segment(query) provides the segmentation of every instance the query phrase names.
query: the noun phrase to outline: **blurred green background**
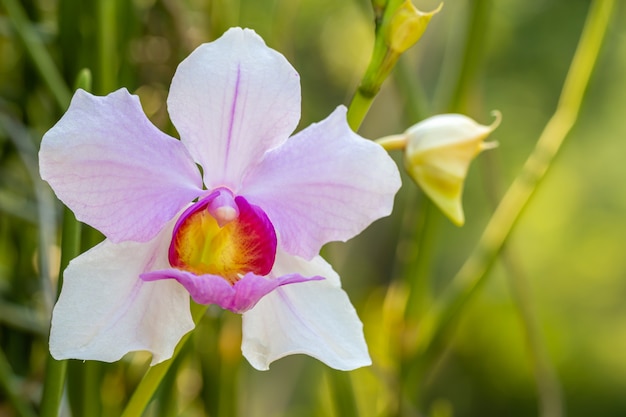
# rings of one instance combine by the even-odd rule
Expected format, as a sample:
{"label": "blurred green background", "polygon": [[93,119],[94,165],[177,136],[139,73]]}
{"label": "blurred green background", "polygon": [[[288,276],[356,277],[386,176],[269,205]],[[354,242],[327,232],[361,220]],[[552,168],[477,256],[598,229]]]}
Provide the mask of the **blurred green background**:
{"label": "blurred green background", "polygon": [[[455,416],[626,416],[626,73],[626,6],[619,0],[577,123],[481,290],[464,311],[456,332],[436,360],[408,374],[401,358],[402,344],[417,336],[405,331],[397,312],[406,296],[403,284],[413,278],[405,267],[414,259],[422,196],[406,176],[393,213],[347,244],[328,244],[325,254],[337,270],[364,324],[374,366],[349,373],[360,415]],[[91,69],[95,94],[106,94],[122,86],[140,97],[146,113],[158,127],[174,135],[165,106],[169,83],[178,63],[200,43],[213,40],[230,26],[251,27],[288,59],[301,75],[303,103],[301,128],[326,116],[338,105],[348,103],[369,61],[374,35],[371,2],[364,0],[22,0],[0,2],[0,347],[11,369],[1,369],[0,416],[16,416],[10,391],[36,406],[41,393],[49,310],[58,268],[58,228],[62,207],[38,177],[36,155],[41,136],[64,112],[16,33],[8,3],[20,4],[27,14],[27,25],[44,43],[66,85],[72,87],[81,68]],[[590,4],[589,0],[450,0],[432,20],[422,40],[401,58],[398,67],[381,91],[359,133],[370,139],[400,132],[428,115],[449,111],[459,76],[469,77],[457,109],[486,125],[492,122],[491,109],[501,110],[504,121],[492,136],[501,145],[481,155],[471,166],[464,197],[467,225],[458,229],[436,212],[428,217],[434,236],[429,239],[426,271],[436,297],[470,253],[501,195],[519,171],[554,109]],[[328,368],[310,357],[293,356],[277,361],[268,372],[256,372],[239,356],[240,317],[211,308],[148,411],[149,415],[219,416],[338,416],[333,401],[338,392]],[[64,415],[117,416],[145,370],[146,356],[139,352],[116,364],[70,361]],[[467,27],[474,7],[485,7],[485,19],[480,22],[480,48],[471,51],[477,62],[473,73],[461,73]],[[528,334],[519,300],[538,326]],[[414,0],[418,9],[433,10],[438,1]],[[538,356],[528,347],[533,343],[544,353]]]}

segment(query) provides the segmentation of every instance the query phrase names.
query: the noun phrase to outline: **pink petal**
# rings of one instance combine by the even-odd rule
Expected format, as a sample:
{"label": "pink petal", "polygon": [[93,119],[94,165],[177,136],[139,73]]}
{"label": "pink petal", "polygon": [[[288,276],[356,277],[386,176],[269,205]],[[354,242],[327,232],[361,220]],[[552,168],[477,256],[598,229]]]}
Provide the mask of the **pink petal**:
{"label": "pink petal", "polygon": [[300,87],[298,74],[281,54],[267,47],[259,36],[250,29],[232,28],[216,41],[200,46],[180,64],[173,78],[168,99],[168,107],[172,121],[180,133],[181,139],[195,159],[204,168],[205,184],[208,189],[224,186],[236,191],[247,167],[259,160],[265,152],[283,142],[297,126],[300,112]]}
{"label": "pink petal", "polygon": [[341,289],[338,276],[329,265],[319,256],[308,262],[302,259],[281,253],[275,265],[275,273],[280,275],[292,273],[297,273],[306,276],[322,276],[327,279],[281,287],[263,297],[254,308],[243,314],[243,332],[242,351],[252,366],[260,370],[267,370],[271,362],[290,354],[306,354],[316,358],[334,368],[342,370],[350,370],[371,364],[364,338],[361,323],[345,292]]}
{"label": "pink petal", "polygon": [[189,272],[173,269],[167,269],[142,274],[141,279],[145,281],[151,281],[167,279],[173,279],[179,282],[190,294],[194,301],[200,304],[215,304],[236,313],[242,313],[254,307],[260,299],[280,286],[307,281],[324,279],[316,276],[309,278],[296,274],[291,274],[272,279],[248,273],[233,285],[229,284],[224,278],[214,275],[207,275],[197,276]]}
{"label": "pink petal", "polygon": [[249,172],[240,193],[246,196],[250,202],[264,208],[280,237],[281,244],[287,252],[309,259],[316,255],[324,244],[331,241],[346,241],[359,233],[374,221],[391,213],[395,194],[401,185],[398,168],[382,147],[355,134],[347,125],[345,107],[339,106],[326,120],[310,126],[290,139],[283,145],[267,153],[264,159]]}
{"label": "pink petal", "polygon": [[190,314],[188,293],[176,283],[165,281],[150,283],[142,281],[138,276],[148,268],[167,268],[167,248],[173,225],[171,221],[169,226],[153,240],[147,243],[127,242],[115,244],[107,240],[71,261],[64,273],[64,281],[61,294],[53,312],[50,340],[50,352],[55,359],[76,359],[112,362],[118,360],[129,351],[149,350],[153,354],[152,365],[170,358],[177,343],[184,334],[193,329],[194,325]]}
{"label": "pink petal", "polygon": [[130,95],[127,90],[121,89],[104,97],[97,97],[81,90],[76,91],[68,110],[58,123],[44,135],[39,155],[41,177],[50,184],[59,198],[73,211],[78,219],[98,229],[114,242],[129,240],[145,242],[154,237],[168,220],[172,218],[181,208],[200,194],[202,185],[198,169],[181,142],[162,133],[152,125],[143,113],[138,97]]}

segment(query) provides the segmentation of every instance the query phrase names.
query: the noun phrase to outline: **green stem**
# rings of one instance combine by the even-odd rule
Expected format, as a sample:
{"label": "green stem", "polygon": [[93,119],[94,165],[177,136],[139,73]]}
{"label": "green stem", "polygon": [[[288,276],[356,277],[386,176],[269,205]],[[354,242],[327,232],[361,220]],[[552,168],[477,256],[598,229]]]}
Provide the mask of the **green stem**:
{"label": "green stem", "polygon": [[50,55],[45,48],[42,41],[32,26],[22,5],[15,0],[1,0],[17,33],[40,75],[52,93],[60,109],[64,110],[68,107],[71,97],[71,93],[68,88]]}
{"label": "green stem", "polygon": [[357,131],[363,121],[383,83],[395,65],[400,54],[393,51],[389,48],[386,42],[386,37],[383,32],[394,14],[403,0],[387,0],[385,7],[381,17],[376,19],[376,33],[374,45],[371,58],[365,73],[348,107],[347,119],[349,125],[353,130]]}
{"label": "green stem", "polygon": [[[190,339],[191,331],[182,337],[170,359],[157,365],[150,367],[142,379],[123,412],[121,417],[140,417],[144,412],[149,403],[175,359],[182,349],[185,343]],[[204,314],[208,306],[202,305],[192,304],[192,313],[193,321],[197,324]]]}
{"label": "green stem", "polygon": [[[45,371],[44,386],[41,405],[41,417],[57,417],[62,394],[64,389],[67,366],[67,361],[57,361],[48,354]],[[63,281],[63,272],[71,260],[80,253],[80,224],[69,209],[65,207],[63,215],[63,219],[61,249],[61,259],[59,279],[57,287],[57,296],[60,291]]]}
{"label": "green stem", "polygon": [[534,192],[549,168],[563,141],[576,121],[585,92],[605,34],[614,4],[614,0],[594,0],[591,7],[581,38],[566,78],[557,108],[541,135],[535,148],[527,160],[522,170],[504,196],[494,213],[474,250],[455,277],[433,312],[431,337],[424,339],[422,347],[429,353],[433,352],[455,322],[460,312],[484,281],[490,268]]}
{"label": "green stem", "polygon": [[375,95],[367,95],[360,89],[358,89],[353,97],[348,109],[347,118],[349,126],[354,130],[357,131],[359,128],[373,102]]}
{"label": "green stem", "polygon": [[328,372],[331,389],[333,396],[333,403],[335,407],[335,415],[343,417],[358,417],[359,415],[355,396],[352,385],[352,382],[348,373],[342,371],[330,370]]}
{"label": "green stem", "polygon": [[406,135],[402,134],[392,135],[383,137],[375,140],[375,142],[382,146],[385,150],[389,151],[398,150],[403,150],[406,145],[407,139]]}
{"label": "green stem", "polygon": [[98,76],[96,80],[96,94],[108,94],[116,87],[117,67],[116,40],[117,40],[116,21],[116,0],[98,0],[97,5],[97,18],[98,30],[97,34],[98,44]]}

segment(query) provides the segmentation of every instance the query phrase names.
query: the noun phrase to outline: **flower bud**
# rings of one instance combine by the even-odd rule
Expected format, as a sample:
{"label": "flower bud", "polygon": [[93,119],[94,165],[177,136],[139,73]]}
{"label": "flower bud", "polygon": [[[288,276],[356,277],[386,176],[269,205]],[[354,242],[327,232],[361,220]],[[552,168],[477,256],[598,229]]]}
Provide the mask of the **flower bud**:
{"label": "flower bud", "polygon": [[420,39],[427,27],[432,16],[441,10],[443,3],[435,10],[427,13],[419,11],[410,0],[405,0],[394,12],[390,22],[387,34],[387,44],[390,49],[399,54],[403,53],[412,46]]}
{"label": "flower bud", "polygon": [[459,114],[447,114],[431,117],[413,126],[406,131],[405,166],[411,177],[425,193],[453,223],[460,226],[464,224],[464,216],[461,199],[464,181],[467,174],[470,162],[482,151],[497,146],[496,142],[484,142],[488,135],[500,124],[501,115],[498,111],[493,113],[496,119],[490,126],[480,125],[470,118]]}

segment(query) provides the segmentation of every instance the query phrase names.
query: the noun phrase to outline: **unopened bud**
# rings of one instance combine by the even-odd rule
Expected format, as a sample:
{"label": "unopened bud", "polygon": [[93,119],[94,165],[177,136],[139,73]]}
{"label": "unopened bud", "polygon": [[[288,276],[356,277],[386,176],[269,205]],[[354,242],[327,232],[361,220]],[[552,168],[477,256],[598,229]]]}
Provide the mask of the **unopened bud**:
{"label": "unopened bud", "polygon": [[464,215],[462,207],[462,194],[464,182],[471,162],[481,151],[495,147],[497,142],[484,142],[487,137],[500,123],[501,117],[500,112],[494,112],[496,119],[490,126],[480,125],[470,118],[459,114],[447,114],[434,116],[414,125],[406,131],[405,164],[407,170],[411,177],[425,193],[440,209],[443,213],[459,226],[464,225]]}
{"label": "unopened bud", "polygon": [[399,54],[404,52],[416,43],[420,39],[427,27],[432,16],[441,10],[443,3],[435,10],[427,13],[419,11],[410,0],[405,0],[395,11],[390,21],[387,36],[387,44],[390,49]]}

